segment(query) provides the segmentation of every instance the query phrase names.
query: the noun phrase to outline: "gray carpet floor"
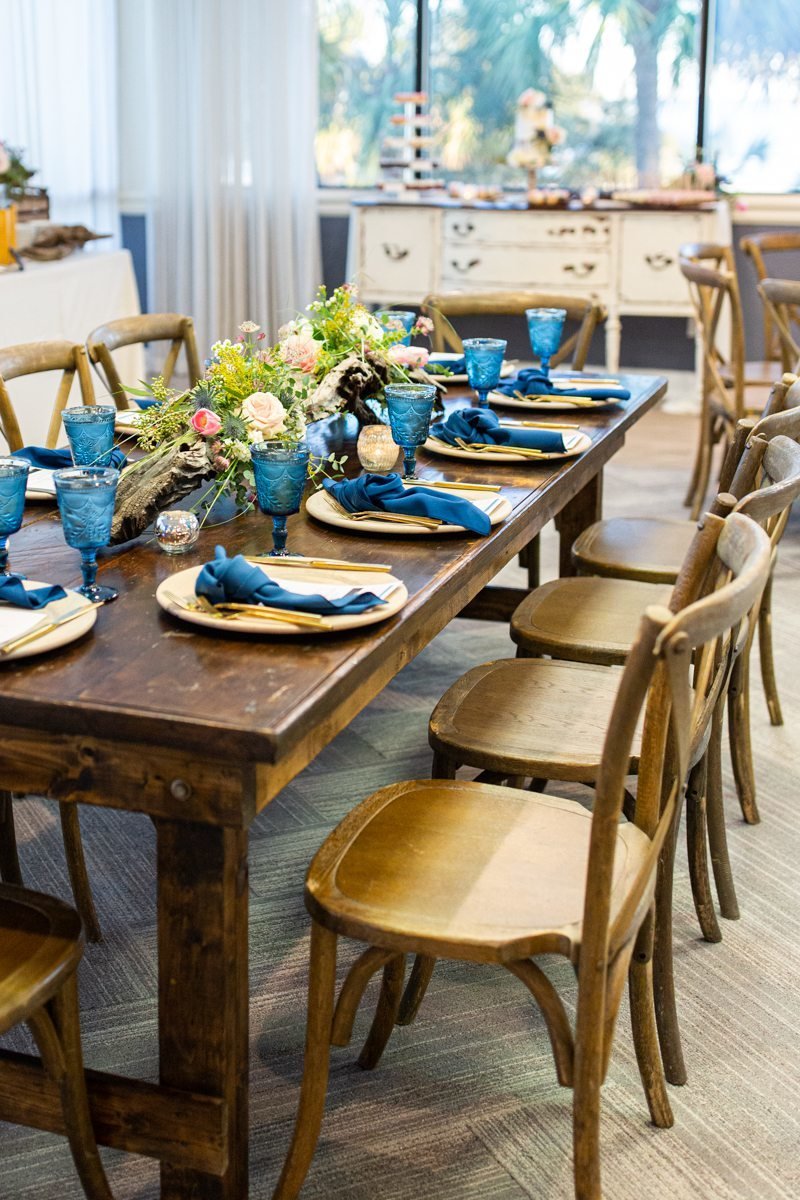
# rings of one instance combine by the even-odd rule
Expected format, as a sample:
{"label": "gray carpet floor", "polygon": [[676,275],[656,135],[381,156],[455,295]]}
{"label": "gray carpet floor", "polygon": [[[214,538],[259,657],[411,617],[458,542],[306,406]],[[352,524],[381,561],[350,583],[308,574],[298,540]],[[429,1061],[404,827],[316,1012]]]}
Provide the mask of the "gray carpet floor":
{"label": "gray carpet floor", "polygon": [[[800,520],[794,519],[784,542],[775,589],[778,665],[786,726],[769,727],[758,681],[754,690],[754,742],[763,822],[754,829],[742,824],[726,768],[729,832],[743,919],[724,923],[724,942],[714,947],[701,941],[693,914],[683,854],[677,871],[675,935],[679,1000],[690,1079],[687,1087],[670,1089],[676,1127],[662,1132],[649,1125],[623,1009],[603,1104],[602,1145],[605,1195],[611,1200],[789,1200],[800,1195],[800,957],[800,822],[797,811],[800,705],[798,574],[800,570]],[[521,986],[502,970],[440,965],[417,1025],[396,1031],[378,1071],[363,1074],[356,1066],[358,1035],[349,1050],[334,1050],[328,1109],[321,1142],[303,1194],[310,1200],[524,1200],[567,1200],[571,1195],[571,1094],[557,1086],[544,1025]],[[406,777],[425,777],[430,766],[425,727],[431,708],[450,683],[472,664],[513,653],[502,626],[456,621],[394,681],[264,813],[253,828],[251,864],[251,1197],[269,1198],[289,1138],[302,1062],[308,925],[301,897],[305,867],[323,838],[350,807],[380,785]],[[148,820],[109,811],[83,811],[85,841],[106,941],[88,949],[81,975],[85,1053],[92,1067],[156,1077],[154,874],[153,837]],[[656,412],[643,421],[607,472],[606,512],[683,514],[681,503],[696,435],[693,417]],[[25,1129],[0,1124],[0,1199],[5,1200],[78,1200],[81,1194],[64,1141]],[[49,803],[31,799],[17,805],[23,866],[32,885],[68,896],[56,813]],[[157,1195],[157,1167],[152,1161],[103,1151],[118,1200],[150,1200]],[[570,969],[554,960],[553,975],[568,994],[575,991]],[[544,558],[552,573],[554,539],[547,537]],[[371,1014],[366,1003],[356,1033],[363,1037]],[[511,566],[503,579],[522,581]],[[355,955],[344,949],[342,971]]]}

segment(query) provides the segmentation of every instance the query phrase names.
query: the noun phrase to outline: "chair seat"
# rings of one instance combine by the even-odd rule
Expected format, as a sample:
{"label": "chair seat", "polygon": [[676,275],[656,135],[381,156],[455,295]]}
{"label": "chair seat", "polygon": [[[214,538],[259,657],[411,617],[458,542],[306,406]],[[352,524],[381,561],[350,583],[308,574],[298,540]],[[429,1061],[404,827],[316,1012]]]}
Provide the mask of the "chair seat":
{"label": "chair seat", "polygon": [[581,533],[572,546],[572,560],[580,572],[621,579],[631,579],[652,583],[674,583],[696,531],[694,523],[688,520],[643,517],[639,518],[612,518],[594,523]]}
{"label": "chair seat", "polygon": [[[604,741],[622,672],[613,668],[546,659],[510,659],[476,666],[455,682],[438,703],[430,719],[429,741],[433,749],[452,761],[507,776],[527,776],[593,783],[597,777]],[[640,738],[637,733],[628,772],[637,770]]]}
{"label": "chair seat", "polygon": [[592,576],[578,576],[553,580],[533,590],[519,605],[512,616],[510,630],[512,640],[528,654],[549,655],[555,658],[606,665],[623,665],[646,608],[651,605],[668,606],[672,588],[667,585]]}
{"label": "chair seat", "polygon": [[54,898],[12,885],[0,884],[0,1034],[4,1033],[47,1001],[58,991],[64,980],[76,968],[82,953],[82,927],[77,912]]}
{"label": "chair seat", "polygon": [[[311,864],[306,885],[306,904],[314,919],[342,934],[397,949],[486,962],[505,962],[539,953],[560,953],[577,958],[583,912],[592,814],[581,805],[565,798],[476,783],[432,780],[403,782],[385,787],[360,804],[328,838]],[[633,823],[619,823],[612,893],[612,921],[648,853],[651,841]]]}

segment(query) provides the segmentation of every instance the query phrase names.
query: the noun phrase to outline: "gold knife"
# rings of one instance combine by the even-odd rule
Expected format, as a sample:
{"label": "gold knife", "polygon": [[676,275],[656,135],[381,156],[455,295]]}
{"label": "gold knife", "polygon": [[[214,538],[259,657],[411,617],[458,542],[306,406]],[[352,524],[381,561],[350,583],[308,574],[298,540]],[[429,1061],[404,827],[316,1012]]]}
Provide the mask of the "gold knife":
{"label": "gold knife", "polygon": [[82,607],[69,613],[60,619],[36,627],[25,634],[7,641],[0,646],[0,656],[4,656],[13,652],[89,612],[102,606],[106,602],[101,600]]}
{"label": "gold knife", "polygon": [[448,490],[469,491],[498,492],[502,490],[501,485],[486,485],[470,483],[460,483],[444,481],[437,481],[422,480],[410,486],[431,487],[436,487]]}
{"label": "gold knife", "polygon": [[262,565],[289,566],[325,569],[384,572],[390,573],[393,569],[392,564],[372,563],[360,563],[329,559],[318,559],[295,556],[286,557],[266,556],[255,556],[247,555],[247,561]]}

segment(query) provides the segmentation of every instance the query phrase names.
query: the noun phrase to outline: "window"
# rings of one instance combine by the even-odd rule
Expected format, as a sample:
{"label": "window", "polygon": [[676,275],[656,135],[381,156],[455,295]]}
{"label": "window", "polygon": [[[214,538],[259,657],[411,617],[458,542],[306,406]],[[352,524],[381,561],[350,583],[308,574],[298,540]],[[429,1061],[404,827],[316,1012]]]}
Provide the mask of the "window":
{"label": "window", "polygon": [[[800,188],[800,167],[795,167],[793,116],[800,101],[800,0],[539,0],[320,0],[320,116],[317,159],[322,184],[372,186],[380,177],[381,143],[389,134],[394,92],[422,88],[430,94],[442,178],[511,186],[524,184],[522,173],[505,165],[512,142],[517,97],[529,86],[545,92],[552,103],[555,122],[566,134],[540,179],[573,187],[653,186],[674,180],[695,157],[699,122],[705,110],[705,153],[738,190],[781,191]],[[708,24],[707,64],[701,63],[701,30]]]}

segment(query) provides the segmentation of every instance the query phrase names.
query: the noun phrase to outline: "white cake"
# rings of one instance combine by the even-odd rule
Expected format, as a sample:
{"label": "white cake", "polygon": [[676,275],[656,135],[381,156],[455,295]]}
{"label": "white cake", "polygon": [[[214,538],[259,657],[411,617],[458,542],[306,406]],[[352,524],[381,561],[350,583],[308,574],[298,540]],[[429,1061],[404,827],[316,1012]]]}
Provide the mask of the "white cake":
{"label": "white cake", "polygon": [[551,106],[543,92],[530,88],[519,96],[515,121],[513,146],[507,158],[508,165],[529,170],[534,170],[547,164],[549,160],[552,147],[563,140],[563,133],[553,123]]}

